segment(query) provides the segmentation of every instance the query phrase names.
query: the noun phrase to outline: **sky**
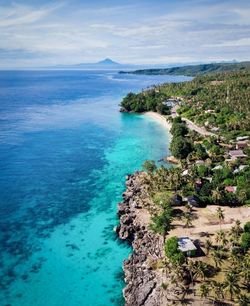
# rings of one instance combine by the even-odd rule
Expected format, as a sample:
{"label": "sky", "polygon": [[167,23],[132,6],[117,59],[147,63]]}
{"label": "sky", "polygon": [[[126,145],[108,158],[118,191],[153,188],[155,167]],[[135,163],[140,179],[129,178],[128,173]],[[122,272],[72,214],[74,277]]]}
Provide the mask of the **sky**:
{"label": "sky", "polygon": [[121,63],[144,64],[178,64],[200,62],[239,61],[250,60],[250,0],[129,0],[125,1],[115,0],[68,0],[54,1],[28,0],[4,1],[0,0],[0,68],[42,67],[51,65],[96,62],[108,57]]}

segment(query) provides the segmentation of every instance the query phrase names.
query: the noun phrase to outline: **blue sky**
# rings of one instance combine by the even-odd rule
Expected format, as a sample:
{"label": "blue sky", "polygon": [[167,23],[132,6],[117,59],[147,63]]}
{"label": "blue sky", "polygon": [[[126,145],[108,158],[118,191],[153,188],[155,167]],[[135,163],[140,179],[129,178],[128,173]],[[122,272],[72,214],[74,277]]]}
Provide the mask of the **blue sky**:
{"label": "blue sky", "polygon": [[229,60],[250,60],[250,0],[216,0],[142,0],[126,1],[102,0],[82,1],[78,0],[46,1],[35,0],[31,1],[0,1],[0,68],[30,67],[87,62],[95,62],[107,57],[123,63],[152,64],[163,64],[205,62]]}

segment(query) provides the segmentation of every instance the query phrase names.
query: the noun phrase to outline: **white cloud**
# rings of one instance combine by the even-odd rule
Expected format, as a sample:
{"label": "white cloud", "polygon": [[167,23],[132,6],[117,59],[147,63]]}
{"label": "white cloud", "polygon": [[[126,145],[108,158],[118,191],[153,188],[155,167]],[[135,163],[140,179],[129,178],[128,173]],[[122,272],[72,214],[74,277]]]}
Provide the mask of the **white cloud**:
{"label": "white cloud", "polygon": [[229,41],[224,42],[216,44],[208,44],[204,46],[208,47],[235,47],[250,46],[250,38],[243,38],[241,39]]}
{"label": "white cloud", "polygon": [[162,63],[185,62],[216,60],[246,59],[249,54],[250,20],[249,15],[250,7],[239,0],[238,3],[229,2],[210,2],[190,0],[182,3],[182,5],[168,3],[157,6],[154,1],[150,6],[148,1],[143,5],[140,1],[132,5],[118,5],[106,7],[87,6],[81,2],[76,3],[66,2],[44,6],[11,5],[0,8],[0,47],[3,51],[0,55],[0,66],[9,65],[8,52],[16,52],[17,56],[14,64],[18,66],[27,65],[31,66],[37,65],[60,64],[95,61],[108,56],[122,62],[141,63]]}
{"label": "white cloud", "polygon": [[38,9],[34,9],[30,7],[17,5],[14,5],[7,9],[3,10],[2,15],[1,13],[0,27],[18,26],[20,25],[27,24],[31,24],[45,17],[51,13],[55,10],[61,7],[62,7],[63,3],[59,4],[53,5],[43,7]]}

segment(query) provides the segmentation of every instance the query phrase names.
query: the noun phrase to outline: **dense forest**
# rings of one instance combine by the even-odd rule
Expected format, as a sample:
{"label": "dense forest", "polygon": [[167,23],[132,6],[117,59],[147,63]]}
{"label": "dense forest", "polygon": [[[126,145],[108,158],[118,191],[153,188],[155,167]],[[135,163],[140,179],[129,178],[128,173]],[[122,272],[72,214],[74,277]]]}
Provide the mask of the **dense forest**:
{"label": "dense forest", "polygon": [[209,64],[191,65],[179,67],[164,68],[148,69],[144,69],[126,72],[127,71],[123,71],[119,72],[122,73],[150,75],[179,75],[194,76],[201,75],[209,73],[216,73],[232,71],[237,71],[241,69],[243,70],[245,69],[249,69],[250,67],[250,62],[241,62],[239,63],[213,63]]}

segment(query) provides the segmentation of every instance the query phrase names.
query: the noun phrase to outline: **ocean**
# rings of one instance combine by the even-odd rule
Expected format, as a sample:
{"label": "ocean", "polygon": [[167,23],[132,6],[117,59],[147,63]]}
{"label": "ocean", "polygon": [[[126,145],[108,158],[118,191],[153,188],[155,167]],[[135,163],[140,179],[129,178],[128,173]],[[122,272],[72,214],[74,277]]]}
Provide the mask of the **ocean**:
{"label": "ocean", "polygon": [[116,208],[125,188],[125,176],[141,168],[143,161],[150,159],[158,160],[168,154],[169,133],[157,122],[146,116],[134,114],[120,114],[118,105],[123,97],[130,91],[136,92],[153,84],[184,81],[186,77],[124,75],[113,71],[0,71],[0,306],[96,306],[123,305],[122,290],[124,286],[122,263],[132,250],[128,245],[118,240],[113,230],[117,223]]}

